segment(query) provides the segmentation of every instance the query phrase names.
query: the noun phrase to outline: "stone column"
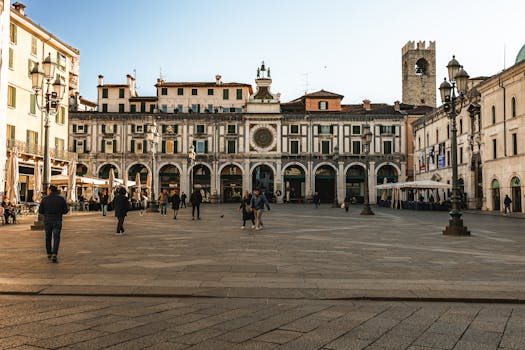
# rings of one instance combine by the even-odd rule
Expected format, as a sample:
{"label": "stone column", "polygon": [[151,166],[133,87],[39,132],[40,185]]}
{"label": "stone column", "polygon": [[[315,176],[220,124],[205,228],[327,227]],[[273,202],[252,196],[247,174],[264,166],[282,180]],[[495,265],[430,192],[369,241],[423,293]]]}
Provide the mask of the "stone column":
{"label": "stone column", "polygon": [[190,186],[189,181],[188,166],[186,161],[183,161],[181,165],[182,165],[182,170],[180,180],[180,185],[181,191],[186,193],[188,197],[189,197],[191,193],[190,191],[189,184]]}
{"label": "stone column", "polygon": [[248,190],[251,194],[252,190],[252,184],[250,170],[250,163],[249,159],[244,159],[243,162],[243,190]]}
{"label": "stone column", "polygon": [[377,194],[376,185],[375,162],[376,161],[370,161],[369,164],[368,182],[369,190],[369,203],[372,204],[376,204],[376,192]]}
{"label": "stone column", "polygon": [[338,165],[337,186],[337,195],[338,203],[341,204],[346,196],[346,178],[344,172],[344,162],[339,160]]}
{"label": "stone column", "polygon": [[280,190],[282,195],[276,198],[277,203],[282,203],[285,193],[285,189],[283,185],[284,181],[282,171],[282,163],[280,159],[275,162],[276,172],[274,180],[274,191]]}
{"label": "stone column", "polygon": [[407,181],[407,164],[406,162],[402,162],[401,161],[400,166],[401,173],[398,179],[399,182],[403,182]]}
{"label": "stone column", "polygon": [[217,194],[219,197],[217,198],[221,198],[220,178],[219,169],[219,165],[217,160],[214,160],[212,164],[211,185],[211,195]]}
{"label": "stone column", "polygon": [[315,191],[315,181],[313,173],[313,162],[308,160],[307,165],[307,172],[305,175],[305,179],[306,185],[305,183],[306,192],[306,196],[312,196]]}

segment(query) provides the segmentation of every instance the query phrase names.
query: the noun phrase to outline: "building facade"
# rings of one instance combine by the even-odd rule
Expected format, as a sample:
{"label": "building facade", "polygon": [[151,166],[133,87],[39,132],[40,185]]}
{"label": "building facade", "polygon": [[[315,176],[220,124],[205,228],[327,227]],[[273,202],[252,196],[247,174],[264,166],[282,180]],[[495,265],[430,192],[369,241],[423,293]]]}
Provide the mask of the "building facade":
{"label": "building facade", "polygon": [[[51,161],[51,170],[53,174],[62,173],[64,168],[75,155],[69,153],[67,149],[68,129],[68,104],[69,96],[78,93],[79,75],[79,51],[62,41],[54,35],[32,21],[25,13],[25,6],[20,3],[14,3],[11,7],[9,13],[9,22],[8,43],[2,46],[2,50],[7,50],[7,63],[7,85],[5,90],[7,98],[6,120],[2,128],[6,133],[7,148],[6,152],[2,152],[2,158],[16,148],[19,153],[19,171],[20,201],[31,201],[33,189],[33,177],[35,163],[43,159],[44,137],[44,114],[37,108],[44,103],[33,91],[30,71],[36,63],[41,62],[49,55],[57,64],[56,74],[66,83],[66,92],[58,107],[58,114],[50,117],[49,137]],[[4,169],[5,159],[2,159],[2,168]]]}
{"label": "building facade", "polygon": [[[0,93],[0,140],[6,140],[7,132],[7,98],[8,76],[9,48],[10,9],[10,2],[5,0],[0,0]],[[5,184],[7,153],[7,143],[2,141],[0,144],[0,194],[5,191]]]}
{"label": "building facade", "polygon": [[506,194],[512,199],[511,211],[525,213],[523,202],[523,188],[525,177],[525,45],[517,56],[515,65],[491,77],[478,86],[481,96],[482,123],[483,127],[482,140],[482,153],[484,157],[483,174],[483,185],[485,201],[485,208],[489,210],[504,211],[503,201]]}
{"label": "building facade", "polygon": [[[342,105],[343,96],[323,90],[305,95],[288,103],[281,103],[279,95],[271,92],[272,78],[264,64],[258,69],[255,93],[249,84],[235,83],[223,83],[218,76],[215,82],[195,83],[175,83],[157,82],[157,96],[143,98],[132,93],[128,94],[126,88],[98,83],[99,96],[109,96],[100,99],[97,112],[71,112],[69,149],[79,156],[78,173],[107,179],[112,168],[117,176],[135,180],[138,172],[143,186],[155,167],[158,173],[152,175],[156,194],[163,188],[178,188],[188,194],[195,186],[204,189],[208,200],[224,202],[237,201],[243,190],[251,190],[255,187],[261,188],[278,201],[306,202],[316,190],[324,202],[341,202],[347,194],[362,201],[364,197],[364,180],[370,184],[370,202],[376,203],[375,183],[405,180],[407,173],[406,119],[415,106],[400,104],[374,104],[367,100],[357,105]],[[361,142],[362,126],[368,122],[374,135],[371,147],[369,177],[365,175],[366,161]],[[154,156],[145,135],[153,121],[161,128],[161,142]],[[114,95],[110,89],[124,89],[124,97],[117,103],[124,106],[124,111],[108,100]],[[195,162],[189,158],[190,150],[197,152]],[[145,103],[145,108],[139,108],[141,102]],[[103,95],[100,89],[109,89]],[[226,88],[229,99],[224,98]],[[127,86],[133,85],[130,78]]]}

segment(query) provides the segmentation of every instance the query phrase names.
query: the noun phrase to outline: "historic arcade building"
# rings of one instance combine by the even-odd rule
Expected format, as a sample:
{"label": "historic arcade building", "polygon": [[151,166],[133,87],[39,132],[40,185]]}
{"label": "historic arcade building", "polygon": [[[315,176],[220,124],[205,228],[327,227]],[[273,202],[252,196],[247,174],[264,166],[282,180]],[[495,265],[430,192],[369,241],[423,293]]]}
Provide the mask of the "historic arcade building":
{"label": "historic arcade building", "polygon": [[[165,82],[159,79],[156,84],[157,96],[141,97],[136,94],[134,77],[128,76],[126,84],[104,84],[103,77],[99,76],[98,95],[98,111],[70,112],[70,147],[79,157],[77,173],[108,179],[112,167],[117,178],[135,179],[138,172],[143,188],[154,170],[152,181],[156,194],[160,190],[177,188],[187,193],[197,186],[205,190],[207,199],[222,202],[238,201],[242,191],[259,187],[268,192],[276,201],[307,202],[316,190],[324,203],[341,202],[347,194],[362,202],[364,198],[364,182],[368,181],[370,188],[370,202],[375,204],[377,197],[374,184],[386,182],[401,181],[412,175],[406,170],[412,133],[408,121],[425,113],[428,109],[397,102],[393,105],[372,103],[366,99],[362,104],[348,105],[340,104],[344,96],[323,90],[307,94],[287,103],[281,103],[279,94],[271,93],[271,72],[264,64],[257,70],[256,89],[254,93],[250,84],[234,83],[223,83],[219,75],[214,82]],[[364,124],[370,125],[373,136],[369,157],[363,153],[362,134]],[[154,123],[161,134],[158,144],[148,141],[147,134]],[[366,177],[366,161],[371,169]],[[189,156],[195,151],[195,159]]]}

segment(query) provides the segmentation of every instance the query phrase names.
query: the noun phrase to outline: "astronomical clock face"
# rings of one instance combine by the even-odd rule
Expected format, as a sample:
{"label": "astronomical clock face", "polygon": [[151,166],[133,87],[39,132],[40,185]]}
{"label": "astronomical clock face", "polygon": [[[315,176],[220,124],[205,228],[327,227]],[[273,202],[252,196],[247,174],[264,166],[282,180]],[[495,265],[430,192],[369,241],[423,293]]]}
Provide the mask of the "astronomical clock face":
{"label": "astronomical clock face", "polygon": [[250,144],[256,151],[261,152],[266,152],[271,151],[275,148],[276,144],[276,132],[275,128],[270,125],[257,125],[251,129],[250,136]]}

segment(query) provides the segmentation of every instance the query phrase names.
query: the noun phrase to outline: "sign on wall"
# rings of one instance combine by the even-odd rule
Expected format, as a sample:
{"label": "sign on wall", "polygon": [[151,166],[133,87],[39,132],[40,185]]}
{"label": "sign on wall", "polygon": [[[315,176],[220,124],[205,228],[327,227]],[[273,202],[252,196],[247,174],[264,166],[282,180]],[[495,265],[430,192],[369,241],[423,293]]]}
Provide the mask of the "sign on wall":
{"label": "sign on wall", "polygon": [[445,143],[441,143],[440,145],[439,143],[438,161],[438,168],[444,168],[446,165],[445,147]]}

